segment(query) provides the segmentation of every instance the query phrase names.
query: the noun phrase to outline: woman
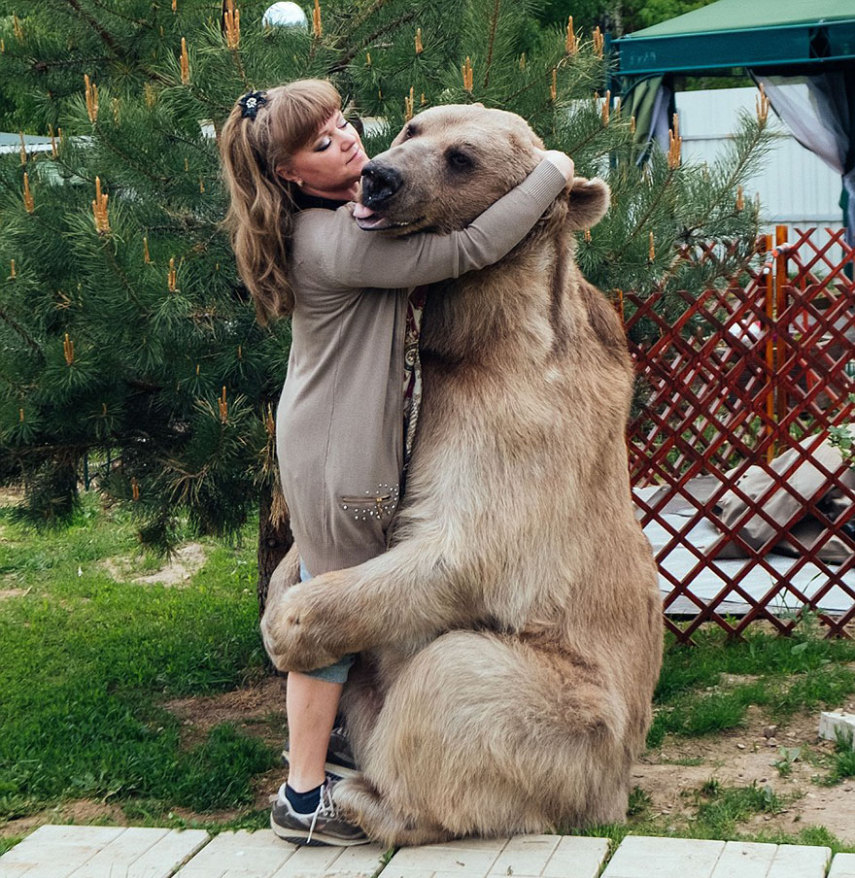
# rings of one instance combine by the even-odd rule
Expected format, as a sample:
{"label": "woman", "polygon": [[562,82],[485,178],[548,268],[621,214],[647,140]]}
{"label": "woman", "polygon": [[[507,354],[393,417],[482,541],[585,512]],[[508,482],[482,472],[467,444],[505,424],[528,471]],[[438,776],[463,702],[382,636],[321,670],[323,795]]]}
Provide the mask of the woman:
{"label": "woman", "polygon": [[[341,97],[327,81],[305,80],[242,96],[233,109],[219,136],[224,172],[231,199],[229,222],[239,270],[254,299],[259,321],[291,315],[292,341],[287,376],[277,412],[277,456],[292,529],[301,553],[301,579],[358,564],[384,551],[386,531],[399,498],[401,476],[411,446],[420,395],[418,359],[419,287],[495,263],[520,242],[573,176],[573,162],[562,153],[550,151],[527,179],[462,231],[443,236],[425,233],[395,240],[359,229],[347,204],[357,199],[362,168],[368,160],[357,132],[341,113]],[[290,752],[288,777],[271,812],[271,826],[279,836],[295,843],[347,845],[367,842],[363,832],[337,813],[324,767],[327,746],[352,655],[332,666],[304,673],[289,670],[286,700]]]}

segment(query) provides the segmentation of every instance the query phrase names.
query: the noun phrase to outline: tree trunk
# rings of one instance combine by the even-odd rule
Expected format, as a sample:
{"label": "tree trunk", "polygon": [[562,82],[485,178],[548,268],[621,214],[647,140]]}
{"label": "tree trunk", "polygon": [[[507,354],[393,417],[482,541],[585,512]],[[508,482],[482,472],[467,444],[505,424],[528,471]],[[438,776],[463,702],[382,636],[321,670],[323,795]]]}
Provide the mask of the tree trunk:
{"label": "tree trunk", "polygon": [[264,491],[260,503],[258,551],[258,570],[257,593],[260,619],[265,608],[270,580],[273,573],[279,563],[293,544],[293,536],[287,519],[278,526],[271,521],[272,493]]}

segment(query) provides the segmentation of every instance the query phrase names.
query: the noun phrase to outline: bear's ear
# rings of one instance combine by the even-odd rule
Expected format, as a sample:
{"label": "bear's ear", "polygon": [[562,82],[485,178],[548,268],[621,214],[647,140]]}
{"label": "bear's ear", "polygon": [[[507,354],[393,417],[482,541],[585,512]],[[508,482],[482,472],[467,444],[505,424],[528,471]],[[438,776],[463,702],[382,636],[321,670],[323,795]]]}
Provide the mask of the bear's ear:
{"label": "bear's ear", "polygon": [[600,178],[587,179],[582,177],[575,177],[571,186],[569,197],[569,208],[567,222],[571,229],[590,229],[600,221],[607,211],[610,203],[610,191],[608,185]]}

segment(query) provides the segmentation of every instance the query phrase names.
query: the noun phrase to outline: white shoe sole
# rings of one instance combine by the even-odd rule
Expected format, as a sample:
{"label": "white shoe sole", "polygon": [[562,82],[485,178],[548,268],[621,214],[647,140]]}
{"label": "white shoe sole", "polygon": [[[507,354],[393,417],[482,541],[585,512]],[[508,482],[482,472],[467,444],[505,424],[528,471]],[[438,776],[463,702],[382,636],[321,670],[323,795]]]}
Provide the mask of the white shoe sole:
{"label": "white shoe sole", "polygon": [[344,839],[336,836],[328,835],[320,831],[315,831],[309,841],[309,830],[292,829],[283,827],[276,823],[271,813],[270,820],[270,826],[275,835],[283,840],[299,846],[325,846],[346,847],[368,844],[371,840],[364,836],[354,839]]}

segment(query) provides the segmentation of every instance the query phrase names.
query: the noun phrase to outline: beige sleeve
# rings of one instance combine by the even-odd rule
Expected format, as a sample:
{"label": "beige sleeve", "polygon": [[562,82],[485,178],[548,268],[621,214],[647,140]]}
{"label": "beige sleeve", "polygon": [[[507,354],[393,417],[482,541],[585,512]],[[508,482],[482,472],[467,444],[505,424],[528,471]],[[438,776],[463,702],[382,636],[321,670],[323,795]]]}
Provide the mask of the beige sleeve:
{"label": "beige sleeve", "polygon": [[438,282],[497,262],[524,238],[546,209],[566,186],[564,175],[546,158],[525,180],[481,214],[465,229],[448,234],[418,233],[406,238],[392,238],[359,228],[346,207],[333,211],[311,210],[301,216],[295,237],[295,254],[304,270],[311,270],[324,277],[332,288],[374,288],[391,289]]}

